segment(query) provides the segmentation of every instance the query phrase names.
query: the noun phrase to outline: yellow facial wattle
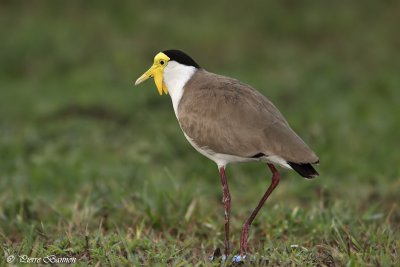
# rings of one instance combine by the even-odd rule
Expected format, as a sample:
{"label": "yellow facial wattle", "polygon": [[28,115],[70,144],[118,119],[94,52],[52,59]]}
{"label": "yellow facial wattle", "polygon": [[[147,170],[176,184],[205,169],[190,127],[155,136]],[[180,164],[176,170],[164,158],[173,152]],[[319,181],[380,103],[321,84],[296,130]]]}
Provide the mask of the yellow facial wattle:
{"label": "yellow facial wattle", "polygon": [[161,52],[155,56],[153,65],[141,76],[136,80],[135,85],[137,85],[152,77],[153,77],[157,88],[160,95],[162,95],[163,90],[165,94],[168,94],[168,90],[164,82],[163,81],[163,72],[170,59],[168,56]]}

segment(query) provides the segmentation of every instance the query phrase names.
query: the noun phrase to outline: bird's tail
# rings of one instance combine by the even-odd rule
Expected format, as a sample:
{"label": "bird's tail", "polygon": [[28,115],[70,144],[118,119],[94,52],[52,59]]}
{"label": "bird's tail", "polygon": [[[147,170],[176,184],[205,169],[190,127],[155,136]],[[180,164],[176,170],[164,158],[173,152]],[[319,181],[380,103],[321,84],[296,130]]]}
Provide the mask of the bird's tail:
{"label": "bird's tail", "polygon": [[311,179],[316,177],[319,175],[318,173],[310,163],[300,163],[288,162],[289,165],[299,174],[304,177],[308,179]]}

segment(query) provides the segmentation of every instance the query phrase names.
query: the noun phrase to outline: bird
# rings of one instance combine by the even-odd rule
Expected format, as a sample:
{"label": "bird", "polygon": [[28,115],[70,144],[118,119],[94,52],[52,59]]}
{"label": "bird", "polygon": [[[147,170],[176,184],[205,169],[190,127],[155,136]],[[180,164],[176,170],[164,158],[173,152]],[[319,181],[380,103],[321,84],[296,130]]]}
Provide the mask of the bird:
{"label": "bird", "polygon": [[228,164],[233,163],[259,161],[265,163],[272,173],[271,183],[255,208],[242,227],[240,238],[240,255],[236,256],[242,260],[249,252],[248,240],[250,227],[265,202],[280,182],[281,176],[276,167],[277,166],[293,170],[305,178],[310,179],[319,175],[312,165],[319,163],[319,158],[291,127],[282,114],[270,100],[251,86],[236,79],[210,72],[201,67],[193,58],[181,50],[171,49],[156,54],[152,66],[141,76],[136,80],[135,86],[150,78],[154,78],[155,85],[160,95],[164,93],[170,95],[172,102],[173,109],[185,138],[198,152],[216,163],[218,168],[222,190],[225,219],[224,225],[225,235],[225,258],[231,254],[230,233],[231,198],[225,170]]}

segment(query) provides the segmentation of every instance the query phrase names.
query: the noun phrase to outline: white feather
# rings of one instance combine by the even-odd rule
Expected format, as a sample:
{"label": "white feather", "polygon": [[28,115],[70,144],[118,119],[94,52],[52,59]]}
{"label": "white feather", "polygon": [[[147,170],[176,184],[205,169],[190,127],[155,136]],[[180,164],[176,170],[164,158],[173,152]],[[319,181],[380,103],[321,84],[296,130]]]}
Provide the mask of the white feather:
{"label": "white feather", "polygon": [[289,169],[292,169],[283,158],[275,155],[258,158],[250,158],[237,156],[226,154],[221,153],[217,153],[210,149],[206,147],[201,147],[196,144],[193,139],[189,137],[186,133],[184,133],[185,137],[194,148],[200,153],[213,161],[217,164],[219,168],[224,167],[228,164],[231,163],[248,162],[253,161],[261,161],[273,164],[276,164]]}
{"label": "white feather", "polygon": [[186,83],[192,76],[196,72],[196,68],[192,66],[188,66],[178,63],[175,61],[170,61],[164,69],[163,80],[166,86],[171,97],[174,110],[176,116],[178,119],[178,106],[181,98],[183,94],[184,87]]}

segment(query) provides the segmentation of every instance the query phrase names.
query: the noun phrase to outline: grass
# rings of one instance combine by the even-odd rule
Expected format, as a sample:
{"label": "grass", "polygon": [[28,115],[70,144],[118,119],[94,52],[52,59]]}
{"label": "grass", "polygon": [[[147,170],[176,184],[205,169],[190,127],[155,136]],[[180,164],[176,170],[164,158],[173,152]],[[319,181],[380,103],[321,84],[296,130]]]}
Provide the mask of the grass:
{"label": "grass", "polygon": [[[77,257],[78,265],[217,266],[222,264],[207,260],[217,248],[223,249],[223,211],[218,173],[215,164],[196,153],[182,136],[168,97],[159,97],[151,81],[137,89],[132,82],[149,67],[155,52],[173,47],[188,51],[207,70],[239,78],[259,89],[279,107],[294,128],[313,148],[321,159],[319,179],[305,181],[292,172],[282,170],[283,180],[257,218],[251,230],[250,247],[254,260],[250,265],[313,266],[399,266],[400,215],[398,201],[400,155],[397,146],[400,133],[399,78],[400,61],[397,11],[400,5],[394,0],[383,3],[367,1],[361,6],[355,1],[325,4],[312,2],[303,5],[292,2],[256,4],[223,2],[210,4],[179,1],[175,4],[163,1],[144,3],[99,1],[94,4],[44,1],[33,4],[2,3],[0,10],[0,34],[5,37],[0,44],[0,252],[0,266],[10,254],[41,258],[50,255]],[[227,174],[232,196],[232,241],[237,254],[241,226],[270,182],[267,167],[255,164],[229,166]]]}

